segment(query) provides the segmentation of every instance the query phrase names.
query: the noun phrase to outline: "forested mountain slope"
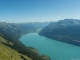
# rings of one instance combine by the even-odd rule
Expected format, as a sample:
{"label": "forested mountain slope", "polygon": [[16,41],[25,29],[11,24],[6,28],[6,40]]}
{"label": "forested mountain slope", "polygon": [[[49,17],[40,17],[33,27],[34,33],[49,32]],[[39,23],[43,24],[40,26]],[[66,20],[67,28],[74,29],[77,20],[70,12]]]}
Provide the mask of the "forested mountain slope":
{"label": "forested mountain slope", "polygon": [[80,20],[74,19],[63,19],[65,20],[56,21],[58,22],[53,22],[46,27],[42,29],[42,30],[39,34],[50,38],[55,40],[67,43],[75,45],[80,46]]}
{"label": "forested mountain slope", "polygon": [[[3,52],[0,52],[2,55],[0,55],[0,58],[4,60],[9,60],[9,57],[11,59],[12,58],[14,60],[22,60],[20,59],[25,60],[32,60],[30,59],[35,60],[50,60],[50,58],[49,57],[44,55],[40,55],[38,50],[34,48],[25,46],[25,45],[20,42],[19,39],[21,36],[21,35],[26,34],[25,31],[21,31],[24,30],[17,24],[12,23],[0,22],[0,39],[1,37],[0,42],[0,49],[3,49],[1,51]],[[30,32],[27,32],[29,30],[26,29],[26,32],[29,33]],[[29,27],[24,27],[27,28]]]}

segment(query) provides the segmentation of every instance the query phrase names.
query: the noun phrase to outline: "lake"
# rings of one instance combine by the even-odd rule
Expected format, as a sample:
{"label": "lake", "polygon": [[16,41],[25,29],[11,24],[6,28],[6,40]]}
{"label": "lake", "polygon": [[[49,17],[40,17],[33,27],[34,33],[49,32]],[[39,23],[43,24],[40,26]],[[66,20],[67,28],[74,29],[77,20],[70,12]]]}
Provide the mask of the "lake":
{"label": "lake", "polygon": [[38,49],[40,54],[48,55],[51,59],[52,60],[80,60],[80,47],[72,45],[65,43],[54,40],[43,36],[38,35],[38,33],[30,33],[26,35],[25,35],[20,38],[20,41],[27,46],[30,46],[35,48]]}

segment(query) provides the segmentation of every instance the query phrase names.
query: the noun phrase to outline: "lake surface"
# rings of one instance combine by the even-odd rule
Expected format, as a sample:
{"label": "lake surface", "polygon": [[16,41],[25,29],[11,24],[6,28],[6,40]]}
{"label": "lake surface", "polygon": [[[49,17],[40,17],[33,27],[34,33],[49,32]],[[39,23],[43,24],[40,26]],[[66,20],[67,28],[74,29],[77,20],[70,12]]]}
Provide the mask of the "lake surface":
{"label": "lake surface", "polygon": [[52,60],[80,60],[80,47],[72,45],[65,43],[61,42],[51,39],[47,38],[43,36],[38,35],[38,33],[30,33],[26,35],[25,35],[20,38],[20,41],[27,46],[30,46],[35,48],[38,49],[40,54],[48,55],[51,59]]}

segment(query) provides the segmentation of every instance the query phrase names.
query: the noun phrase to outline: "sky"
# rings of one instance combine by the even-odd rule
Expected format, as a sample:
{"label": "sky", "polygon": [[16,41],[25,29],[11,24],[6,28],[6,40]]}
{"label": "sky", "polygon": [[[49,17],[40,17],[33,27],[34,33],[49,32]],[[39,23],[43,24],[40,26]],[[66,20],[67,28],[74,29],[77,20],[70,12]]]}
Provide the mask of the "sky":
{"label": "sky", "polygon": [[63,19],[69,18],[70,19],[71,18],[76,19],[80,19],[80,0],[0,0],[0,21],[3,22],[16,22],[14,23],[19,22],[37,22],[52,21],[57,21]]}

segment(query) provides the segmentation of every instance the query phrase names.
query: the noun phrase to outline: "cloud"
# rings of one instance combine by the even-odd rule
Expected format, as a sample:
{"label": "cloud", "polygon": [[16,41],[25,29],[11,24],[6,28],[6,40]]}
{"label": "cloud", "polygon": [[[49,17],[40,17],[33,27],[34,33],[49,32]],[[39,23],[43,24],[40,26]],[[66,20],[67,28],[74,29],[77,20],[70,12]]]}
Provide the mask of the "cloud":
{"label": "cloud", "polygon": [[61,19],[61,16],[57,17],[60,19]]}
{"label": "cloud", "polygon": [[5,18],[4,20],[3,18],[2,22],[6,22]]}

